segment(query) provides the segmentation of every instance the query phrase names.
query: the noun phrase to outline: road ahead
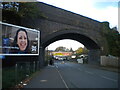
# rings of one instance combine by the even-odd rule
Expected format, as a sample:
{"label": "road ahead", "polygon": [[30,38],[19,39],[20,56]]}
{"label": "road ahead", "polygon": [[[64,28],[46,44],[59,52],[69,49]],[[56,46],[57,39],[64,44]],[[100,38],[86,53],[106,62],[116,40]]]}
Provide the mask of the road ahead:
{"label": "road ahead", "polygon": [[118,73],[104,70],[100,69],[87,65],[79,64],[71,62],[66,61],[65,63],[64,63],[60,61],[56,61],[54,65],[55,66],[48,66],[41,70],[41,72],[37,74],[37,76],[32,79],[30,83],[26,86],[24,87],[27,88],[68,88],[66,89],[73,88],[118,88]]}

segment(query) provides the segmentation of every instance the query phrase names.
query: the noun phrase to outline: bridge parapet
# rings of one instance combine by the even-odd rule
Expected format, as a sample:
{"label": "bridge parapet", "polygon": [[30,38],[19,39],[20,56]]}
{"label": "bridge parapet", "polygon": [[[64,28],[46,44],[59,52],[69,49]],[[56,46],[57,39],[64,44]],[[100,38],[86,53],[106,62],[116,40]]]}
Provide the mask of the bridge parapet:
{"label": "bridge parapet", "polygon": [[26,26],[30,26],[36,29],[41,31],[41,44],[40,44],[42,48],[40,51],[40,59],[44,59],[44,53],[45,47],[54,42],[58,40],[65,39],[72,39],[77,41],[85,45],[90,51],[89,57],[94,61],[93,59],[95,59],[96,61],[97,57],[100,61],[100,55],[106,55],[108,50],[107,43],[105,37],[103,35],[103,28],[101,23],[95,20],[70,12],[53,6],[44,4],[45,3],[37,3],[37,4],[40,9],[40,13],[41,11],[46,18],[37,18],[31,19],[27,18],[23,20],[22,19],[22,24]]}
{"label": "bridge parapet", "polygon": [[38,5],[40,9],[41,13],[42,11],[43,13],[47,18],[45,19],[55,22],[57,22],[65,24],[70,25],[77,27],[84,28],[89,30],[89,29],[97,31],[99,31],[103,28],[101,28],[101,23],[97,21],[81,15],[76,14],[72,12],[61,9],[50,5],[47,5],[43,3],[39,3]]}

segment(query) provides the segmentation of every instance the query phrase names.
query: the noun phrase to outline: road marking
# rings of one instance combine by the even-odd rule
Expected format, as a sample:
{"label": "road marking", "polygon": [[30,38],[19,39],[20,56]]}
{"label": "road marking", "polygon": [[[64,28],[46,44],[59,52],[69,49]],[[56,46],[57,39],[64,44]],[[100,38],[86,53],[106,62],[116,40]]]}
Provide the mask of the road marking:
{"label": "road marking", "polygon": [[117,80],[113,79],[103,76],[101,76],[101,77],[112,81],[117,82]]}
{"label": "road marking", "polygon": [[47,82],[47,80],[40,80],[40,82]]}
{"label": "road marking", "polygon": [[58,65],[56,65],[56,68],[58,68]]}
{"label": "road marking", "polygon": [[24,83],[23,85],[26,86],[28,84]]}
{"label": "road marking", "polygon": [[58,69],[56,69],[58,73],[64,84],[67,89],[69,90],[67,83],[66,83]]}
{"label": "road marking", "polygon": [[93,74],[92,72],[86,71],[85,70],[86,73]]}

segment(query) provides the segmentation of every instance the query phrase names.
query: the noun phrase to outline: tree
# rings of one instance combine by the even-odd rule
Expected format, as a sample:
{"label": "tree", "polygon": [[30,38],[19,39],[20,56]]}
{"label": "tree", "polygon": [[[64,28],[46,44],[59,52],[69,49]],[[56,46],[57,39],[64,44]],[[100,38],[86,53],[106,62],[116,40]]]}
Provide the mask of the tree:
{"label": "tree", "polygon": [[45,18],[44,14],[41,12],[40,13],[40,9],[39,11],[40,7],[39,9],[36,2],[27,2],[25,3],[19,3],[19,15],[22,17],[37,18]]}
{"label": "tree", "polygon": [[5,22],[14,24],[18,24],[19,26],[20,22],[20,17],[18,13],[18,9],[19,5],[17,2],[2,2],[2,6],[1,4],[2,8],[2,21]]}
{"label": "tree", "polygon": [[71,47],[69,51],[72,52],[73,52],[73,49]]}
{"label": "tree", "polygon": [[89,50],[85,47],[84,46],[82,54],[88,54]]}
{"label": "tree", "polygon": [[79,55],[84,54],[88,54],[88,50],[85,46],[84,48],[80,47],[76,50],[76,54]]}
{"label": "tree", "polygon": [[19,3],[17,2],[2,2],[2,6],[1,4],[2,8],[2,9],[6,10],[17,11],[18,11],[19,5]]}
{"label": "tree", "polygon": [[106,22],[101,23],[103,24],[103,28],[104,32],[103,30],[104,36],[106,38],[108,45],[108,54],[115,56],[120,56],[120,36],[119,32],[118,32],[116,27],[111,28],[113,29],[109,28],[109,24],[110,23]]}
{"label": "tree", "polygon": [[29,19],[38,18],[47,18],[39,9],[41,8],[38,8],[37,3],[38,2],[18,2],[20,3],[16,2],[3,2],[2,5],[2,21],[5,22],[9,23],[14,24],[20,25],[21,24],[21,20],[25,18],[31,18]]}
{"label": "tree", "polygon": [[111,29],[117,31],[117,27],[114,27]]}
{"label": "tree", "polygon": [[69,49],[65,47],[61,46],[59,47],[58,47],[54,50],[58,52],[59,51],[65,52],[70,50]]}
{"label": "tree", "polygon": [[79,55],[81,55],[83,51],[83,49],[84,48],[80,47],[76,50],[76,54]]}

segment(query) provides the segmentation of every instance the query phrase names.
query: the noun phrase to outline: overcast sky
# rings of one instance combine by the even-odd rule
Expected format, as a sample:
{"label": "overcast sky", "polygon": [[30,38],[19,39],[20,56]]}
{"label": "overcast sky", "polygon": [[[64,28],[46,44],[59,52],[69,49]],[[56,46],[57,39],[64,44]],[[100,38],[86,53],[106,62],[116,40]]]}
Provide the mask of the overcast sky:
{"label": "overcast sky", "polygon": [[[118,1],[120,0],[38,0],[38,1],[46,3],[57,7],[62,8],[69,11],[85,16],[101,22],[106,21],[107,21],[111,24],[110,25],[111,28],[116,26],[117,28],[118,26]],[[58,47],[59,45],[63,46],[62,45],[70,48],[71,47],[76,49],[77,48],[81,46],[82,47],[84,47],[76,42],[71,41],[67,42],[69,41],[60,41],[55,43],[52,46],[52,43],[49,47],[49,49],[52,49],[56,47],[54,46]],[[70,44],[67,44],[68,43]]]}

